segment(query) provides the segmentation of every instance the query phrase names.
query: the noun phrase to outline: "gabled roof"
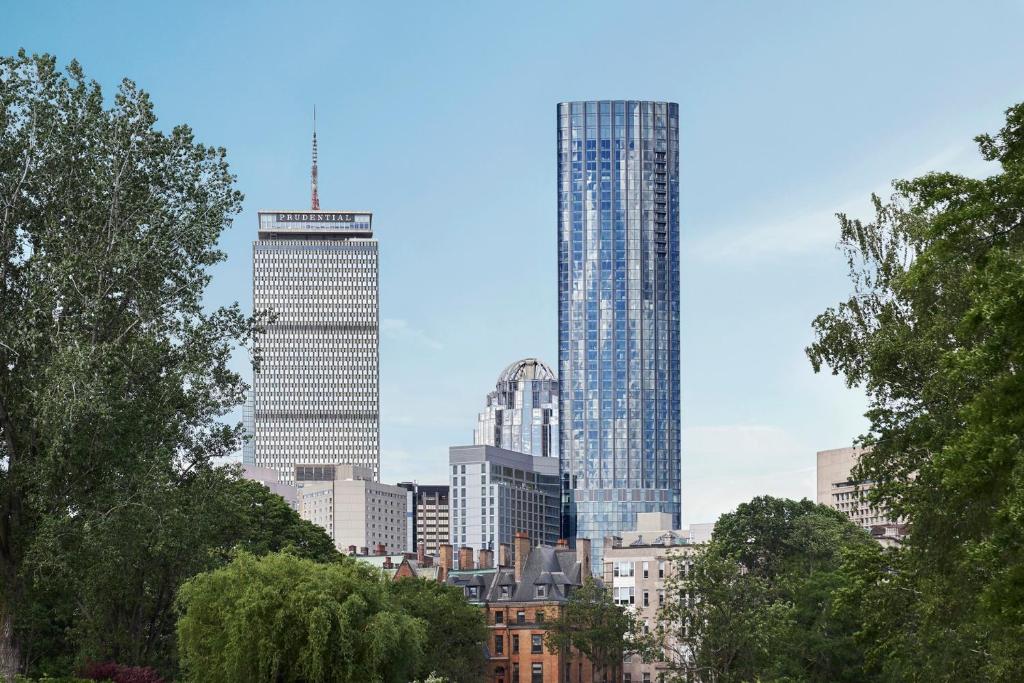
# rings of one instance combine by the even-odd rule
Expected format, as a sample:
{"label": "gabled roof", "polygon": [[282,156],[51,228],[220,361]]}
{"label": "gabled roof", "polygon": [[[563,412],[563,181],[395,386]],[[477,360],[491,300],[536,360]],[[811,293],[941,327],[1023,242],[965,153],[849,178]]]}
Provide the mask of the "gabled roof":
{"label": "gabled roof", "polygon": [[[564,548],[538,546],[530,549],[521,581],[515,582],[515,570],[510,567],[457,571],[450,572],[447,580],[449,584],[469,589],[475,587],[479,602],[528,602],[532,601],[547,602],[563,602],[568,600],[571,588],[582,585],[582,567],[574,551]],[[537,586],[545,586],[544,597],[537,597]],[[502,587],[507,588],[507,595],[502,594]]]}

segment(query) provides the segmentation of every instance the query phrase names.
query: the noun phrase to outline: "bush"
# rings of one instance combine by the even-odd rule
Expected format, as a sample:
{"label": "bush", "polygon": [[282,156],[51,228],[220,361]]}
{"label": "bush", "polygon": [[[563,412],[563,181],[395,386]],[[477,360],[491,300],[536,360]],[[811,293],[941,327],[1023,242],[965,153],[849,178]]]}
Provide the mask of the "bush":
{"label": "bush", "polygon": [[114,683],[164,683],[164,679],[152,667],[129,666],[112,662],[91,662],[84,667],[80,674],[84,679],[92,681],[110,681]]}

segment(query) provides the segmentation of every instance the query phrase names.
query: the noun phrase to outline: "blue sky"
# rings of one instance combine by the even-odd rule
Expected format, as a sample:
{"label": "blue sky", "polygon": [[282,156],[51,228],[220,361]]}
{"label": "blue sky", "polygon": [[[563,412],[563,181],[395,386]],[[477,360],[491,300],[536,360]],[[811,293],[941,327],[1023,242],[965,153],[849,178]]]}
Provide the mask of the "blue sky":
{"label": "blue sky", "polygon": [[310,111],[318,105],[323,208],[372,210],[381,254],[381,357],[382,467],[384,480],[444,481],[447,447],[471,442],[475,416],[503,366],[528,355],[556,363],[555,103],[571,99],[637,98],[679,101],[681,123],[683,522],[709,521],[757,493],[814,497],[814,451],[848,444],[863,428],[863,396],[828,374],[814,375],[804,355],[813,316],[848,293],[844,262],[835,250],[837,210],[865,216],[870,192],[886,192],[890,180],[941,168],[985,174],[971,141],[975,134],[996,129],[1007,106],[1024,99],[1023,2],[704,2],[400,3],[78,2],[7,3],[0,16],[0,52],[50,52],[63,61],[75,57],[110,93],[122,77],[131,77],[151,94],[162,126],[190,123],[200,141],[225,146],[247,201],[222,243],[230,258],[216,270],[208,298],[211,306],[237,300],[251,308],[251,250],[258,208],[305,208],[308,204]]}

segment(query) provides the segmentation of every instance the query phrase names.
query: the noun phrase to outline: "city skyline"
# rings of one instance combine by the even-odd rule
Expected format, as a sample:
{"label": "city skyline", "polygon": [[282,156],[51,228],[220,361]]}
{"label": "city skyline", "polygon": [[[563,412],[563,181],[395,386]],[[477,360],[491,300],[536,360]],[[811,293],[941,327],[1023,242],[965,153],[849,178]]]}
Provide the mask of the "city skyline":
{"label": "city skyline", "polygon": [[[862,396],[829,375],[814,376],[804,355],[812,317],[847,291],[834,211],[869,217],[869,192],[888,194],[888,180],[942,168],[984,174],[970,138],[998,126],[1004,109],[1019,97],[1024,78],[1013,59],[1014,29],[1024,15],[1020,2],[997,3],[988,15],[960,6],[913,2],[885,8],[887,21],[877,21],[878,5],[820,8],[785,4],[744,8],[664,6],[642,50],[596,70],[578,68],[632,16],[627,8],[608,3],[584,13],[565,6],[507,15],[482,6],[454,14],[409,7],[409,21],[396,26],[377,8],[235,11],[228,7],[108,8],[123,20],[98,19],[81,6],[10,7],[0,37],[6,51],[54,52],[62,64],[77,57],[108,91],[125,75],[144,85],[156,102],[162,128],[187,120],[200,141],[224,145],[247,202],[222,242],[229,260],[214,270],[208,305],[238,301],[247,309],[257,208],[309,205],[308,115],[317,103],[320,135],[320,194],[326,206],[374,206],[384,251],[381,266],[381,436],[383,481],[445,482],[448,445],[462,443],[495,371],[511,358],[556,356],[555,168],[550,157],[552,106],[564,100],[640,96],[675,101],[681,106],[683,469],[684,523],[708,520],[759,493],[814,497],[814,452],[847,445],[864,428]],[[285,51],[268,51],[251,38],[272,25],[276,33],[308,36]],[[344,43],[328,40],[337,24],[362,27]],[[502,255],[516,253],[515,269],[499,269]],[[664,66],[650,75],[636,68],[642,60]],[[234,365],[248,375],[244,353]]]}

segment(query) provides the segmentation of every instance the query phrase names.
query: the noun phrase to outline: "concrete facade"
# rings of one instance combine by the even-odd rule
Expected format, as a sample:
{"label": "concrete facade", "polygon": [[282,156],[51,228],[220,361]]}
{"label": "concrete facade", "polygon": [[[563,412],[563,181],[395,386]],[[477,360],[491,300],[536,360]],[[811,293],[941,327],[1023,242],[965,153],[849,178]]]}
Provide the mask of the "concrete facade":
{"label": "concrete facade", "polygon": [[260,467],[249,464],[243,464],[243,478],[259,482],[268,488],[271,492],[281,496],[294,509],[298,510],[298,497],[296,488],[282,481],[277,470],[272,468]]}
{"label": "concrete facade", "polygon": [[859,481],[854,478],[852,471],[864,451],[857,448],[840,448],[817,452],[817,502],[844,513],[855,523],[870,531],[873,527],[899,524],[899,520],[892,520],[886,510],[871,506],[866,495],[873,487],[873,483],[868,481]]}
{"label": "concrete facade", "polygon": [[354,545],[357,549],[383,547],[383,552],[398,553],[407,550],[406,517],[406,492],[405,488],[374,482],[374,472],[371,468],[348,465],[295,464],[295,478],[298,489],[299,512],[302,517],[317,524],[326,530],[340,551]]}

